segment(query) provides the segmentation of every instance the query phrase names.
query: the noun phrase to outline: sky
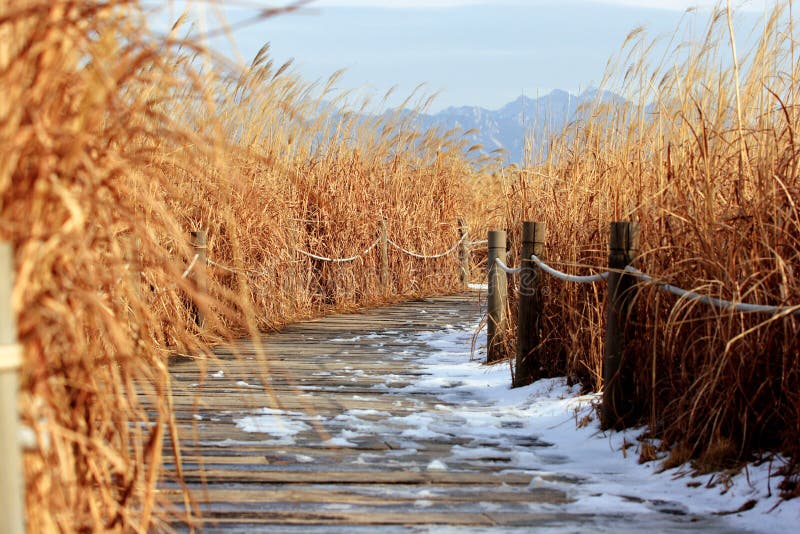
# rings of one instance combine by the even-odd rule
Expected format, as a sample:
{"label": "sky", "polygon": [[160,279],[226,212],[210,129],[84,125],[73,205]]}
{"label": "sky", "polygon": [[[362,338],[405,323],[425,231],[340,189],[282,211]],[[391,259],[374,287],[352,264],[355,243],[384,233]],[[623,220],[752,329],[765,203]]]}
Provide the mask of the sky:
{"label": "sky", "polygon": [[[599,85],[609,59],[617,53],[629,32],[642,25],[651,36],[671,36],[680,22],[694,34],[701,35],[715,0],[314,0],[298,12],[265,19],[253,24],[237,27],[233,46],[226,37],[210,41],[211,48],[247,63],[265,43],[269,43],[276,65],[293,58],[293,69],[309,81],[324,80],[339,69],[346,69],[336,88],[379,99],[391,88],[396,88],[388,104],[397,105],[423,83],[422,94],[437,94],[431,112],[450,106],[479,106],[495,110],[523,94],[535,97],[560,88],[574,93]],[[255,16],[260,8],[286,5],[290,2],[225,1],[220,8],[206,0],[188,2],[199,32],[220,27],[216,18],[221,11],[230,24]],[[757,21],[775,0],[734,0],[738,21]],[[152,16],[154,28],[163,28],[185,8],[187,2],[172,2]],[[699,8],[687,13],[689,7]]]}

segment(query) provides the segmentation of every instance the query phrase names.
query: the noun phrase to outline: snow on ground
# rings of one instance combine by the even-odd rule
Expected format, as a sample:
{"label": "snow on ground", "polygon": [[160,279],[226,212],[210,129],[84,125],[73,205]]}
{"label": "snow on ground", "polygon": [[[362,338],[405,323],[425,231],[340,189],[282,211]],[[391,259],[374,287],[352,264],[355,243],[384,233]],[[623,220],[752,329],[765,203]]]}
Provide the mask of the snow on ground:
{"label": "snow on ground", "polygon": [[246,432],[266,434],[274,438],[267,443],[274,445],[294,445],[294,438],[297,434],[312,429],[309,425],[297,419],[297,417],[305,418],[305,414],[297,412],[288,412],[263,407],[256,415],[247,416],[236,420],[236,427]]}
{"label": "snow on ground", "polygon": [[[639,464],[636,438],[644,429],[634,429],[623,432],[602,432],[594,409],[599,400],[596,395],[580,395],[578,386],[569,387],[563,378],[541,380],[527,387],[514,389],[509,388],[510,375],[507,363],[487,367],[469,358],[473,330],[461,328],[443,332],[424,333],[416,337],[434,350],[423,362],[423,370],[430,373],[405,389],[408,393],[421,392],[432,394],[453,405],[439,408],[449,412],[455,425],[467,436],[485,440],[489,448],[457,447],[452,450],[454,457],[479,457],[500,449],[509,450],[514,469],[546,472],[550,469],[562,475],[571,475],[583,481],[570,487],[576,501],[568,506],[572,512],[641,512],[642,508],[675,507],[676,512],[701,515],[735,511],[751,500],[757,501],[753,509],[725,515],[731,526],[759,532],[785,532],[800,526],[800,498],[781,503],[776,490],[780,477],[770,477],[770,463],[751,465],[730,480],[706,488],[713,475],[693,477],[685,466],[661,472],[658,462]],[[408,417],[408,422],[417,427],[406,431],[408,435],[435,433],[442,421],[425,421],[426,415]],[[512,439],[522,435],[532,436],[554,446],[541,449],[515,446]],[[555,483],[542,476],[533,479],[532,486],[551,486]],[[781,463],[772,463],[772,472]],[[480,352],[473,356],[479,358],[485,355]]]}
{"label": "snow on ground", "polygon": [[[298,434],[312,431],[311,419],[323,425],[331,436],[323,445],[352,448],[371,440],[393,442],[393,451],[381,454],[366,452],[358,455],[355,464],[387,463],[395,468],[416,471],[446,471],[466,469],[477,464],[502,462],[504,470],[534,475],[529,488],[551,488],[566,492],[573,502],[561,505],[545,505],[540,509],[602,515],[628,514],[646,519],[671,514],[701,517],[724,513],[720,520],[732,528],[758,532],[785,532],[800,524],[800,498],[780,503],[776,490],[780,478],[770,478],[770,463],[748,466],[746,470],[718,484],[721,475],[706,475],[694,478],[686,467],[661,472],[657,462],[640,464],[637,438],[644,429],[634,429],[623,432],[602,432],[596,415],[597,395],[581,395],[579,385],[569,386],[564,378],[541,380],[527,387],[511,389],[508,364],[485,366],[478,362],[486,357],[483,347],[471,353],[474,325],[449,326],[440,331],[392,337],[394,344],[406,346],[406,351],[396,347],[392,353],[420,364],[413,376],[381,375],[382,381],[371,388],[376,392],[397,394],[394,413],[370,409],[353,409],[328,418],[266,408],[235,421],[238,429],[269,435],[268,444],[285,445],[293,444]],[[420,464],[417,452],[426,449],[426,442],[456,436],[460,443],[442,452],[441,457]],[[344,372],[355,377],[364,375],[364,371],[347,366]],[[756,503],[750,510],[734,512],[753,499]],[[358,337],[381,340],[387,332]],[[419,507],[429,506],[429,500],[420,497]],[[372,397],[355,395],[351,399],[367,401]]]}

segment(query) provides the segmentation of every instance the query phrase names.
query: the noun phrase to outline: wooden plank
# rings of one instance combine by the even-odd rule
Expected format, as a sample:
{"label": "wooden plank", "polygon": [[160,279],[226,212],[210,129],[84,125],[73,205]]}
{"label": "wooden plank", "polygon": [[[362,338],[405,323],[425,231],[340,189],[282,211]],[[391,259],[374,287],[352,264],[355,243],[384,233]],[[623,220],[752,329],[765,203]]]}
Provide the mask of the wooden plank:
{"label": "wooden plank", "polygon": [[551,526],[563,524],[568,520],[573,528],[585,524],[592,523],[596,516],[589,514],[568,514],[552,512],[504,514],[471,512],[426,512],[418,509],[412,512],[376,512],[364,513],[341,511],[322,511],[318,512],[304,511],[277,511],[235,512],[231,514],[224,512],[212,512],[205,515],[203,523],[204,527],[222,527],[245,522],[249,525],[257,526],[276,525],[341,525],[364,526],[422,526],[447,525],[469,527]]}
{"label": "wooden plank", "polygon": [[498,525],[495,521],[484,513],[432,513],[419,511],[398,513],[377,512],[363,513],[341,512],[316,512],[268,511],[246,512],[237,511],[230,514],[223,512],[212,512],[205,514],[203,524],[207,527],[245,523],[255,525],[351,525],[355,526],[364,525],[438,525],[481,526],[486,527]]}
{"label": "wooden plank", "polygon": [[[416,501],[420,500],[420,496],[410,496],[404,497],[387,494],[380,495],[340,490],[320,489],[316,486],[286,489],[257,490],[249,489],[200,489],[195,492],[194,497],[197,503],[222,503],[235,508],[238,503],[247,504],[270,503],[328,503],[383,506],[413,506]],[[499,491],[495,488],[486,488],[473,492],[453,492],[451,488],[437,487],[442,493],[430,492],[425,494],[425,500],[437,504],[457,504],[481,502],[494,503],[565,503],[572,502],[563,492],[551,489],[539,488],[522,492]],[[183,503],[183,496],[180,490],[162,490],[158,492],[172,502]]]}
{"label": "wooden plank", "polygon": [[[248,483],[271,484],[385,484],[389,485],[402,484],[437,485],[500,485],[514,486],[531,484],[532,475],[509,473],[500,475],[484,472],[442,472],[370,471],[255,471],[206,469],[201,472],[193,470],[184,470],[184,480],[189,484],[213,479],[217,484],[222,482],[244,484]],[[166,476],[175,474],[165,471]]]}

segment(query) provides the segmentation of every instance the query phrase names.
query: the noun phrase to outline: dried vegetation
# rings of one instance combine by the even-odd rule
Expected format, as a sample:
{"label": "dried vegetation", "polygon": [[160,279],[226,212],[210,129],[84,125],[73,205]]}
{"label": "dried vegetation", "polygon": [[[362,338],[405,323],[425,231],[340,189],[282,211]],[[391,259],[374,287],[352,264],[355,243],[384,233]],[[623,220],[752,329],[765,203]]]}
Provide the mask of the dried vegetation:
{"label": "dried vegetation", "polygon": [[[300,254],[297,248],[332,257],[356,255],[376,240],[380,218],[388,220],[389,234],[403,246],[425,253],[447,250],[457,238],[456,221],[470,201],[461,182],[470,170],[460,141],[441,132],[419,132],[407,117],[341,114],[323,106],[323,100],[344,104],[329,88],[303,83],[287,66],[276,68],[263,50],[247,69],[236,68],[204,52],[196,43],[180,37],[180,25],[167,37],[149,32],[138,1],[74,2],[43,0],[0,1],[0,238],[14,244],[17,266],[14,302],[24,354],[20,405],[24,424],[34,428],[39,446],[25,455],[26,500],[29,531],[150,530],[164,517],[153,488],[163,474],[162,449],[176,442],[176,426],[170,407],[169,354],[207,354],[209,344],[244,332],[253,335],[301,317],[458,289],[458,274],[454,257],[429,261],[391,254],[392,286],[386,292],[379,283],[379,262],[375,249],[351,264],[327,264]],[[217,265],[197,265],[189,277],[182,276],[193,258],[188,232],[202,228],[208,232],[207,254]],[[203,330],[195,327],[189,303],[194,300],[207,318]],[[191,279],[205,270],[209,293],[199,295]]]}

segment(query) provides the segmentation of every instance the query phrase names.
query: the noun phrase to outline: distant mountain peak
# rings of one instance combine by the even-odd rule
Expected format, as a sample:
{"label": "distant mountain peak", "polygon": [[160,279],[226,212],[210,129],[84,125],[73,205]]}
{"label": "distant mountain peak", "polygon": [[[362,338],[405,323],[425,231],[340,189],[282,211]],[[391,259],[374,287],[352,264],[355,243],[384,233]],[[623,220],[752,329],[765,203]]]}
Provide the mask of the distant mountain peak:
{"label": "distant mountain peak", "polygon": [[[546,131],[559,131],[569,122],[574,121],[582,103],[598,99],[598,88],[589,87],[578,96],[558,88],[542,96],[522,95],[496,110],[491,110],[477,106],[467,106],[449,107],[437,113],[421,115],[423,126],[428,127],[438,126],[446,131],[458,127],[464,130],[476,129],[479,133],[469,136],[470,144],[478,144],[483,146],[483,153],[487,154],[501,148],[506,151],[505,163],[523,163],[525,140],[526,135],[532,134],[539,139],[543,138]],[[618,95],[604,90],[600,95],[601,100],[623,99]]]}

